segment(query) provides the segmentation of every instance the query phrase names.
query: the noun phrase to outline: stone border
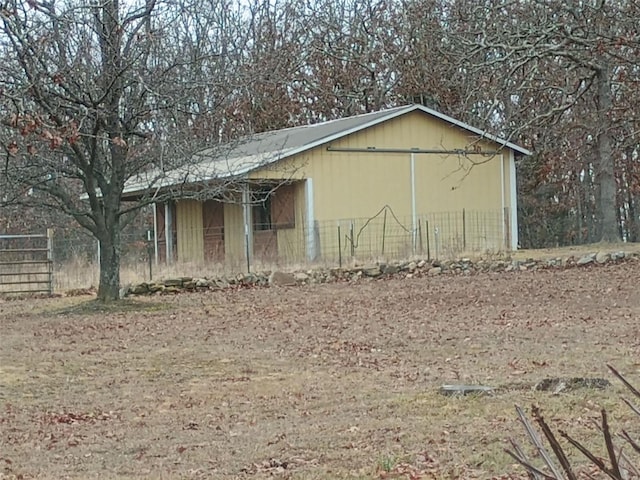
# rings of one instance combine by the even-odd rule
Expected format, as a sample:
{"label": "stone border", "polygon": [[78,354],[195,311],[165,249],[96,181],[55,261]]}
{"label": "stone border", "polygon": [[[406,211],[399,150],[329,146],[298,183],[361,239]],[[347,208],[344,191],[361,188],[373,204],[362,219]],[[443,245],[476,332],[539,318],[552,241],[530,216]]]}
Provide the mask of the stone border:
{"label": "stone border", "polygon": [[544,260],[531,258],[526,260],[512,260],[508,258],[496,259],[482,259],[474,260],[467,258],[449,261],[432,261],[422,260],[373,264],[344,268],[334,268],[314,269],[289,273],[283,271],[240,274],[232,276],[210,278],[206,277],[181,277],[129,285],[121,289],[121,297],[129,295],[174,294],[186,291],[198,291],[217,290],[229,288],[278,286],[291,286],[340,282],[354,282],[365,279],[392,278],[418,278],[427,276],[450,275],[470,275],[485,272],[507,272],[552,269],[564,269],[640,260],[640,253],[631,253],[619,251],[612,253],[598,252],[580,256],[558,257]]}

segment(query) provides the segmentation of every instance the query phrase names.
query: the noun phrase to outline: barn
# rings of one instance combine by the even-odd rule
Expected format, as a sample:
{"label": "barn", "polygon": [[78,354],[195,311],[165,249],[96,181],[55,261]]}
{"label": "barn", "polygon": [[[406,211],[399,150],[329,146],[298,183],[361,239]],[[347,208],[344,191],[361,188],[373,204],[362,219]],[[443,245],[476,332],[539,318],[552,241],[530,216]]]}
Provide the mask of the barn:
{"label": "barn", "polygon": [[[215,147],[197,153],[190,172],[166,176],[159,188],[169,188],[180,181],[182,194],[154,206],[156,259],[162,262],[220,262],[232,265],[248,261],[287,262],[334,260],[338,257],[404,256],[427,250],[431,256],[472,251],[494,251],[515,250],[518,244],[516,174],[515,163],[518,157],[531,154],[527,149],[421,105],[409,105],[336,120],[257,134],[225,148]],[[126,185],[124,198],[139,196],[148,187],[139,181]],[[205,185],[216,186],[212,198],[189,194],[202,191]]]}

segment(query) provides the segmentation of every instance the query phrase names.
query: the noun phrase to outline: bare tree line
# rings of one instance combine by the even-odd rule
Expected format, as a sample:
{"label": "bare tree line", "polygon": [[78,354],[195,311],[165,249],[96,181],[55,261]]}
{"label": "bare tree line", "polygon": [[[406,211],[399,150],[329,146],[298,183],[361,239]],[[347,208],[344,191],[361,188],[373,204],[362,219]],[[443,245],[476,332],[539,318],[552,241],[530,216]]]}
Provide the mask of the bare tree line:
{"label": "bare tree line", "polygon": [[0,94],[1,144],[0,204],[6,219],[26,205],[47,206],[71,216],[101,242],[102,254],[101,299],[116,298],[119,279],[119,233],[133,210],[156,198],[145,197],[134,205],[119,200],[126,181],[143,172],[161,172],[184,165],[196,151],[267,130],[326,120],[414,102],[421,103],[530,148],[536,153],[519,164],[520,223],[523,246],[544,246],[591,241],[640,240],[640,169],[637,113],[640,41],[635,30],[640,6],[632,1],[585,1],[574,4],[553,0],[510,1],[414,0],[283,0],[236,2],[229,0],[102,0],[90,3],[67,0],[5,0],[0,3]]}

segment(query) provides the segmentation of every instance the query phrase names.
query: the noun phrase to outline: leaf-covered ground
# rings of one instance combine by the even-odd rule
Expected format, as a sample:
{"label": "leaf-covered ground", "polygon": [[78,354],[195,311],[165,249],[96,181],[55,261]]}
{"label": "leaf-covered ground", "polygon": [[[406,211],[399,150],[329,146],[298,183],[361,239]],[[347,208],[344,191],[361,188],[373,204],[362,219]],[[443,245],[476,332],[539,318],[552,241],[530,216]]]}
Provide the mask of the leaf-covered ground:
{"label": "leaf-covered ground", "polygon": [[[613,364],[633,382],[639,384],[640,338],[640,261],[568,270],[384,280],[288,288],[249,289],[138,299],[120,308],[102,310],[80,304],[88,298],[0,301],[0,478],[90,479],[133,478],[283,478],[306,479],[375,478],[515,478],[523,473],[504,452],[509,437],[527,443],[512,406],[539,404],[551,423],[604,452],[592,423],[603,406],[611,412],[613,429],[640,432],[640,425],[619,399],[625,389],[607,372],[606,363]],[[552,376],[598,376],[610,379],[614,387],[603,391],[581,390],[555,395],[531,390],[536,381]],[[437,389],[446,383],[478,383],[498,388],[494,397],[443,397]]]}

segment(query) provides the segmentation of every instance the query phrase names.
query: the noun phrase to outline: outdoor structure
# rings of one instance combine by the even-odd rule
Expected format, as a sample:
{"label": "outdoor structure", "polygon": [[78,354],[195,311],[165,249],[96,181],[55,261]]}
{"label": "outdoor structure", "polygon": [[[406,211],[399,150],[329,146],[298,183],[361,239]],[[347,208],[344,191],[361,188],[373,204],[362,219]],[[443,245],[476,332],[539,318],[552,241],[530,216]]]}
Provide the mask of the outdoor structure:
{"label": "outdoor structure", "polygon": [[[356,256],[367,250],[371,256],[405,255],[427,250],[433,257],[447,249],[504,251],[518,248],[515,157],[530,154],[528,150],[423,106],[411,105],[342,119],[258,134],[233,145],[208,149],[199,153],[188,171],[170,172],[155,189],[163,189],[181,183],[184,194],[170,201],[154,205],[156,259],[162,261],[199,262],[208,260],[240,264],[249,260],[308,261]],[[125,199],[137,196],[149,188],[142,179],[125,187]],[[208,187],[217,192],[214,198],[202,200],[188,193],[201,192]]]}

